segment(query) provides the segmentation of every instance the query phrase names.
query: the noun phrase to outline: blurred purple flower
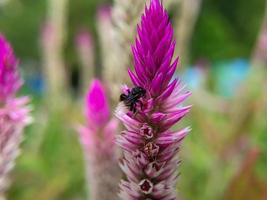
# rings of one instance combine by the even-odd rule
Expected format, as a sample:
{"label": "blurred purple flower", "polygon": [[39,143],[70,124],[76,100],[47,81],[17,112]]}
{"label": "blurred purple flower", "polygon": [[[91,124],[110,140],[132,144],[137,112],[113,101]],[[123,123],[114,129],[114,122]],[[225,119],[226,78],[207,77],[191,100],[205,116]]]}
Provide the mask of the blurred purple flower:
{"label": "blurred purple flower", "polygon": [[99,80],[93,80],[90,87],[86,97],[86,110],[87,126],[79,128],[80,140],[83,146],[86,162],[86,167],[88,178],[88,186],[90,186],[90,200],[111,200],[116,199],[117,187],[117,183],[119,179],[119,172],[117,162],[117,158],[115,148],[114,140],[118,127],[118,121],[115,119],[110,119],[110,113],[106,95],[104,87]]}
{"label": "blurred purple flower", "polygon": [[[159,0],[150,0],[150,7],[146,7],[145,11],[137,28],[138,36],[132,49],[134,57],[134,65],[135,73],[129,70],[129,74],[134,86],[140,86],[146,90],[146,96],[140,99],[141,103],[137,103],[137,113],[132,113],[119,105],[116,111],[116,115],[123,123],[127,130],[123,131],[121,135],[117,137],[117,143],[123,150],[124,155],[121,167],[128,179],[121,182],[120,189],[120,198],[124,200],[143,200],[147,199],[162,200],[176,200],[175,188],[178,175],[177,168],[180,162],[177,156],[180,148],[180,143],[190,130],[188,127],[178,131],[171,131],[170,128],[183,118],[190,111],[190,106],[184,107],[180,105],[191,93],[183,90],[180,81],[172,78],[175,72],[178,61],[176,58],[172,63],[175,46],[175,42],[173,38],[173,29],[170,23],[168,15]],[[126,87],[123,91],[127,91]]]}
{"label": "blurred purple flower", "polygon": [[83,29],[81,29],[78,33],[75,39],[76,45],[77,46],[82,46],[80,47],[86,46],[86,47],[91,49],[93,45],[93,40],[91,35],[87,30]]}
{"label": "blurred purple flower", "polygon": [[107,98],[105,94],[105,90],[102,84],[99,80],[94,80],[91,85],[86,97],[86,113],[88,121],[88,123],[92,129],[93,128],[101,127],[104,125],[108,122],[110,115],[109,107]]}
{"label": "blurred purple flower", "polygon": [[0,33],[0,198],[3,198],[4,193],[7,188],[9,184],[8,177],[9,172],[13,169],[15,163],[15,159],[19,153],[19,145],[22,139],[23,135],[22,135],[24,127],[31,122],[31,118],[29,115],[30,108],[27,105],[29,101],[28,97],[16,98],[15,96],[17,91],[21,87],[22,83],[17,66],[17,60],[15,56],[11,47],[4,37]]}
{"label": "blurred purple flower", "polygon": [[87,90],[88,86],[94,75],[94,49],[94,43],[93,38],[90,32],[83,28],[81,28],[81,29],[77,34],[75,38],[75,42],[77,51],[82,65],[81,66],[81,79],[82,89],[82,93],[85,93]]}
{"label": "blurred purple flower", "polygon": [[43,24],[41,28],[41,44],[42,46],[47,48],[48,47],[52,46],[57,42],[54,42],[58,40],[55,30],[52,24],[48,22],[47,22]]}
{"label": "blurred purple flower", "polygon": [[111,19],[111,6],[107,5],[102,5],[104,6],[99,7],[97,12],[97,16],[100,21],[112,20]]}
{"label": "blurred purple flower", "polygon": [[114,144],[114,138],[118,124],[118,121],[114,119],[110,119],[110,113],[107,99],[104,87],[100,80],[95,79],[92,82],[86,96],[86,104],[85,108],[87,124],[86,127],[82,127],[80,130],[81,135],[81,141],[84,146],[87,150],[92,151],[100,152],[102,150],[108,150],[104,153],[108,153],[113,154]]}
{"label": "blurred purple flower", "polygon": [[19,75],[19,73],[17,67],[18,62],[9,43],[7,43],[3,35],[0,34],[0,101],[4,101],[9,98],[14,96],[15,94],[21,86],[22,85],[22,81]]}

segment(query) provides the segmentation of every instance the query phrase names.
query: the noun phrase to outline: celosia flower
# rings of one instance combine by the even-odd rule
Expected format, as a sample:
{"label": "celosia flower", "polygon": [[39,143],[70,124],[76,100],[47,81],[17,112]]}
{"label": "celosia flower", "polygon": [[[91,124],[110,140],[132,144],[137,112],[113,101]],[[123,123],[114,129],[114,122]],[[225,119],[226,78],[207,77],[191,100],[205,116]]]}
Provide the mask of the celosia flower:
{"label": "celosia flower", "polygon": [[[190,130],[188,127],[178,131],[171,131],[170,128],[183,118],[190,111],[190,106],[184,107],[180,105],[190,94],[190,92],[184,92],[180,82],[173,77],[179,59],[172,60],[175,47],[175,42],[173,38],[173,30],[167,14],[159,0],[151,0],[150,6],[146,8],[141,20],[140,24],[137,28],[138,36],[132,49],[134,57],[134,65],[135,73],[129,70],[129,75],[133,83],[134,87],[139,86],[145,89],[146,93],[145,97],[140,98],[140,102],[136,104],[137,112],[133,113],[119,104],[116,115],[123,123],[127,130],[123,131],[117,138],[117,143],[123,150],[123,160],[120,165],[128,180],[121,181],[120,190],[120,198],[124,200],[176,200],[175,188],[178,175],[177,168],[180,162],[177,156],[180,148],[180,143]],[[131,89],[124,88],[124,91],[131,91]]]}
{"label": "celosia flower", "polygon": [[17,66],[18,62],[13,53],[13,51],[10,45],[6,41],[4,37],[0,34],[0,101],[4,101],[8,98],[13,97],[22,84],[22,82],[18,72]]}
{"label": "celosia flower", "polygon": [[20,87],[22,83],[17,67],[17,61],[11,47],[2,35],[0,35],[0,198],[3,198],[4,193],[7,188],[9,184],[8,175],[14,166],[14,162],[19,153],[19,145],[22,139],[23,128],[30,123],[31,119],[29,115],[30,110],[27,105],[29,100],[27,97],[17,98],[15,96],[17,91]]}
{"label": "celosia flower", "polygon": [[83,146],[86,162],[86,167],[88,178],[88,186],[90,186],[90,200],[111,200],[116,199],[117,188],[117,184],[116,184],[119,180],[119,173],[115,149],[114,139],[116,131],[117,131],[118,123],[116,119],[110,119],[110,113],[108,104],[107,99],[104,88],[102,84],[99,80],[94,80],[91,85],[89,89],[88,93],[86,97],[86,108],[85,106],[87,123],[86,127],[81,127],[79,131],[80,135],[80,139]]}

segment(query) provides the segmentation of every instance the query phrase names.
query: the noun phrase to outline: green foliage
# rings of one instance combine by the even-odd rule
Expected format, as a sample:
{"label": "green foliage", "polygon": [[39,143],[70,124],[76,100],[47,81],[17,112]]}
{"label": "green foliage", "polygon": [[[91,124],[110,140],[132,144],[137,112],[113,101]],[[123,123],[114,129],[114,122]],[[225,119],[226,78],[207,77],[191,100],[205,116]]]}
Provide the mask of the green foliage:
{"label": "green foliage", "polygon": [[[79,199],[85,199],[85,182],[83,156],[79,142],[74,127],[67,125],[72,123],[67,123],[69,119],[64,111],[56,111],[49,114],[49,117],[45,123],[41,122],[37,122],[28,129],[23,146],[23,155],[19,158],[14,175],[12,176],[16,177],[8,194],[8,198],[14,200],[33,200],[37,198],[41,200],[56,200]],[[36,119],[42,120],[36,115]]]}
{"label": "green foliage", "polygon": [[264,7],[265,1],[261,0],[250,1],[234,0],[236,1],[228,0],[220,0],[216,1],[208,0],[204,0],[201,13],[193,35],[192,46],[192,58],[193,60],[204,57],[210,60],[217,60],[241,57],[249,57],[257,36],[258,32],[264,12]]}
{"label": "green foliage", "polygon": [[45,13],[45,9],[46,1],[24,0],[13,0],[4,7],[0,7],[0,31],[6,35],[6,36],[11,42],[14,47],[16,54],[22,59],[35,59],[39,58],[39,34],[41,26],[44,20]]}

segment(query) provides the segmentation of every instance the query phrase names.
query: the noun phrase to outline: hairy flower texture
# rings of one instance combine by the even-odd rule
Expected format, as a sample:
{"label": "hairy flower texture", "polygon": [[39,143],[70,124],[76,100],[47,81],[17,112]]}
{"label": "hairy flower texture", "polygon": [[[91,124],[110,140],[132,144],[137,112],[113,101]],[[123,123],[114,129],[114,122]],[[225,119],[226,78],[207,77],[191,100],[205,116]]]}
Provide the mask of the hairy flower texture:
{"label": "hairy flower texture", "polygon": [[90,186],[90,200],[113,200],[117,199],[117,184],[119,181],[119,168],[117,162],[117,158],[115,149],[114,138],[117,131],[118,125],[118,121],[115,119],[110,119],[110,113],[108,104],[107,99],[104,88],[102,84],[99,80],[94,80],[91,85],[86,98],[86,112],[87,124],[85,127],[81,127],[79,131],[80,135],[80,140],[82,144],[84,151],[86,163],[88,186]]}
{"label": "hairy flower texture", "polygon": [[29,115],[30,108],[26,105],[30,100],[26,97],[16,98],[15,95],[18,90],[22,84],[17,67],[17,61],[11,47],[2,35],[0,35],[0,198],[4,198],[4,193],[7,188],[9,184],[8,175],[14,166],[15,160],[19,153],[19,145],[22,139],[23,130],[26,125],[30,123],[31,119]]}
{"label": "hairy flower texture", "polygon": [[[128,83],[127,74],[127,67],[132,66],[131,51],[130,45],[133,43],[134,36],[136,33],[135,27],[139,17],[144,9],[145,4],[145,0],[115,0],[109,17],[110,24],[109,29],[105,32],[99,34],[105,36],[101,40],[105,46],[102,47],[106,49],[106,55],[103,55],[103,77],[105,82],[108,87],[109,91],[108,91],[113,104],[116,105],[118,100],[118,96],[121,94],[120,87],[121,83]],[[121,73],[117,74],[119,70]],[[112,49],[112,51],[109,50]],[[105,50],[102,51],[105,52]]]}
{"label": "hairy flower texture", "polygon": [[[139,99],[136,104],[137,112],[134,113],[125,108],[120,104],[116,111],[116,115],[123,123],[126,128],[117,138],[117,143],[123,150],[123,160],[121,163],[121,168],[127,177],[127,180],[123,180],[120,185],[120,198],[124,200],[176,200],[175,188],[178,175],[177,168],[180,162],[177,154],[180,148],[180,143],[190,130],[188,127],[178,131],[171,131],[170,128],[184,117],[190,111],[190,106],[184,107],[180,105],[191,93],[184,90],[179,80],[173,78],[178,61],[178,59],[172,60],[175,48],[175,42],[173,38],[173,30],[167,14],[159,0],[151,0],[150,6],[146,8],[140,23],[137,27],[138,36],[132,49],[134,57],[134,67],[135,73],[130,70],[128,71],[134,87],[140,86],[146,90],[146,96]],[[131,89],[125,87],[124,92],[126,96]]]}

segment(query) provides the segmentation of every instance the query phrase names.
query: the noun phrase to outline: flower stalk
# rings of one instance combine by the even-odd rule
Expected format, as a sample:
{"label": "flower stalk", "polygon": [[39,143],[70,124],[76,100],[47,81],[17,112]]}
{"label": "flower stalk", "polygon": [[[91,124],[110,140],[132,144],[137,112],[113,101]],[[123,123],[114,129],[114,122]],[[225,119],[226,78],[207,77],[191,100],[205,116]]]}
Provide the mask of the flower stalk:
{"label": "flower stalk", "polygon": [[[141,22],[137,27],[138,36],[132,49],[134,60],[134,71],[128,70],[129,75],[133,84],[133,88],[124,87],[123,91],[124,97],[128,97],[127,103],[123,102],[125,105],[120,104],[115,112],[117,117],[121,120],[126,129],[117,138],[117,144],[123,149],[123,159],[120,166],[126,176],[126,180],[121,180],[119,197],[125,200],[176,200],[176,195],[175,188],[178,176],[177,168],[180,163],[177,153],[179,152],[181,142],[190,130],[189,127],[176,131],[169,130],[170,128],[182,119],[190,111],[190,106],[182,106],[181,103],[192,93],[185,91],[179,80],[173,78],[178,62],[178,58],[173,60],[173,56],[175,48],[175,42],[173,38],[173,29],[170,23],[168,15],[162,4],[159,0],[150,0],[150,6],[145,8],[145,12],[141,18]],[[140,87],[146,90],[145,96],[139,96],[133,93],[135,87]],[[128,106],[130,101],[136,109],[136,112],[130,110]]]}
{"label": "flower stalk", "polygon": [[48,13],[46,21],[42,28],[40,41],[42,53],[43,63],[43,70],[45,81],[46,86],[45,91],[48,95],[45,95],[47,103],[49,106],[48,108],[52,110],[64,108],[66,105],[68,97],[67,94],[69,94],[68,89],[69,88],[68,81],[68,76],[63,56],[67,30],[66,29],[68,10],[68,0],[48,0]]}
{"label": "flower stalk", "polygon": [[94,70],[94,64],[95,60],[94,57],[95,57],[94,53],[95,47],[94,49],[94,44],[93,39],[91,33],[83,29],[77,34],[75,42],[76,46],[76,47],[81,64],[81,88],[82,94],[86,94],[85,93],[87,90],[87,88],[94,75],[95,71]]}

